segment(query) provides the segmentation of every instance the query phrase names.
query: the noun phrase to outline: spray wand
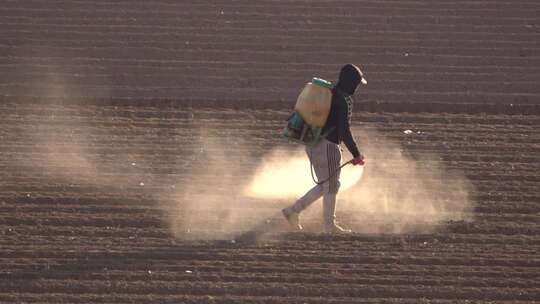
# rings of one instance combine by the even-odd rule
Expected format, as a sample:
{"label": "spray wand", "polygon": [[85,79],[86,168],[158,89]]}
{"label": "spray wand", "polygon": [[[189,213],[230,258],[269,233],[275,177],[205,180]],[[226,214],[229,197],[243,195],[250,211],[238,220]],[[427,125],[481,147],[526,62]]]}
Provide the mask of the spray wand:
{"label": "spray wand", "polygon": [[313,170],[313,164],[311,161],[311,156],[310,159],[310,163],[311,175],[314,182],[318,185],[322,184],[326,182],[332,178],[335,175],[344,167],[349,164],[365,166],[365,162],[362,160],[355,162],[355,158],[351,159],[340,166],[338,167],[336,171],[332,173],[329,177],[324,180],[320,181],[317,181],[314,175]]}

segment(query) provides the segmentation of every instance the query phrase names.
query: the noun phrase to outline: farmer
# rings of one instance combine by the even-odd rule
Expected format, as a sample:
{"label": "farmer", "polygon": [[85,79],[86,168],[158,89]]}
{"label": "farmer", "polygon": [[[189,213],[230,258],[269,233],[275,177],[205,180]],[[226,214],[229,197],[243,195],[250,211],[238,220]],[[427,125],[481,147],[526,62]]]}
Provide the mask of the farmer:
{"label": "farmer", "polygon": [[327,121],[322,130],[323,134],[329,132],[327,136],[314,146],[305,148],[319,181],[327,181],[314,187],[292,205],[282,210],[284,217],[295,230],[302,230],[299,220],[299,214],[319,198],[323,196],[323,209],[324,231],[331,233],[348,233],[352,230],[344,229],[335,223],[336,198],[340,185],[339,178],[340,174],[339,170],[341,159],[340,143],[344,142],[347,148],[354,157],[353,161],[354,165],[362,164],[364,158],[358,149],[350,130],[350,124],[353,103],[352,96],[360,83],[367,84],[360,69],[352,64],[347,64],[341,68],[338,82],[333,88],[330,112]]}

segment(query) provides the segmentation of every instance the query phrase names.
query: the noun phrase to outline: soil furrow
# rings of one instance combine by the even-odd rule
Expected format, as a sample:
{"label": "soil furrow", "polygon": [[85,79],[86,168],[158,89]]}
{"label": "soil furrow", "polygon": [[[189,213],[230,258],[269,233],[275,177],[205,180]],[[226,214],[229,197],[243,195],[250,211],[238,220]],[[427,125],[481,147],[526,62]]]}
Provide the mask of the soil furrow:
{"label": "soil furrow", "polygon": [[487,287],[483,288],[465,287],[438,287],[436,291],[428,287],[411,287],[398,285],[392,286],[377,285],[333,284],[322,285],[318,284],[298,284],[294,283],[284,284],[275,283],[271,284],[251,283],[244,283],[241,288],[233,283],[222,282],[218,283],[191,282],[175,283],[152,282],[150,276],[146,282],[104,281],[79,280],[73,281],[41,280],[35,283],[16,280],[8,283],[4,282],[0,283],[0,291],[5,292],[19,292],[32,293],[54,292],[103,293],[122,292],[136,294],[179,294],[202,295],[236,295],[240,296],[259,295],[303,296],[358,297],[375,297],[383,292],[387,297],[423,297],[445,299],[463,299],[486,300],[492,299],[515,300],[535,300],[537,293],[537,289],[527,289],[495,288]]}
{"label": "soil furrow", "polygon": [[[218,0],[197,2],[105,0],[5,0],[0,10],[0,113],[0,303],[507,303],[534,303],[540,300],[540,176],[540,115],[538,78],[540,74],[538,0],[485,0],[277,1]],[[283,166],[272,162],[303,155],[301,146],[289,143],[280,135],[301,87],[313,76],[335,81],[340,67],[348,61],[360,65],[369,82],[356,93],[351,130],[367,160],[360,182],[339,196],[337,221],[356,232],[349,234],[322,233],[321,202],[300,216],[304,232],[291,232],[279,211],[295,199],[250,197],[243,193],[260,165]],[[279,191],[272,181],[265,187]],[[345,149],[342,160],[351,158]]]}

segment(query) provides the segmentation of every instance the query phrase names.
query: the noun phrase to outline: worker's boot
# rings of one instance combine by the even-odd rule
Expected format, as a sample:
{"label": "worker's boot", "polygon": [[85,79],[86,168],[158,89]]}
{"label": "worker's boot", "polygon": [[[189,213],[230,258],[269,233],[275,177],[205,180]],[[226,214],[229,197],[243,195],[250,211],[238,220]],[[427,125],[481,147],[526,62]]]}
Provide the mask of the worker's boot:
{"label": "worker's boot", "polygon": [[348,229],[344,229],[335,223],[336,198],[336,193],[328,193],[323,196],[323,212],[324,228],[324,232],[329,233],[351,233],[352,231]]}
{"label": "worker's boot", "polygon": [[324,231],[327,233],[345,234],[352,233],[352,230],[348,229],[346,229],[334,223],[333,225],[325,225]]}
{"label": "worker's boot", "polygon": [[292,210],[293,209],[289,207],[284,209],[283,208],[282,213],[283,215],[290,225],[294,230],[299,231],[303,230],[303,227],[300,225],[299,220],[299,213]]}

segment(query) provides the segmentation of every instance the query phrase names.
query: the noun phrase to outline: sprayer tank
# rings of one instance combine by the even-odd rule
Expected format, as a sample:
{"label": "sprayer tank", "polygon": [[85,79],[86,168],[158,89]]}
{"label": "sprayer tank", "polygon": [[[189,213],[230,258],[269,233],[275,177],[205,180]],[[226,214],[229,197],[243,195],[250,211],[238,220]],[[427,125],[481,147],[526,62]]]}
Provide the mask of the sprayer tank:
{"label": "sprayer tank", "polygon": [[294,109],[301,115],[305,122],[307,124],[314,127],[323,128],[326,122],[330,111],[332,95],[331,89],[333,85],[329,82],[319,78],[313,78],[311,82],[308,82],[299,95]]}

